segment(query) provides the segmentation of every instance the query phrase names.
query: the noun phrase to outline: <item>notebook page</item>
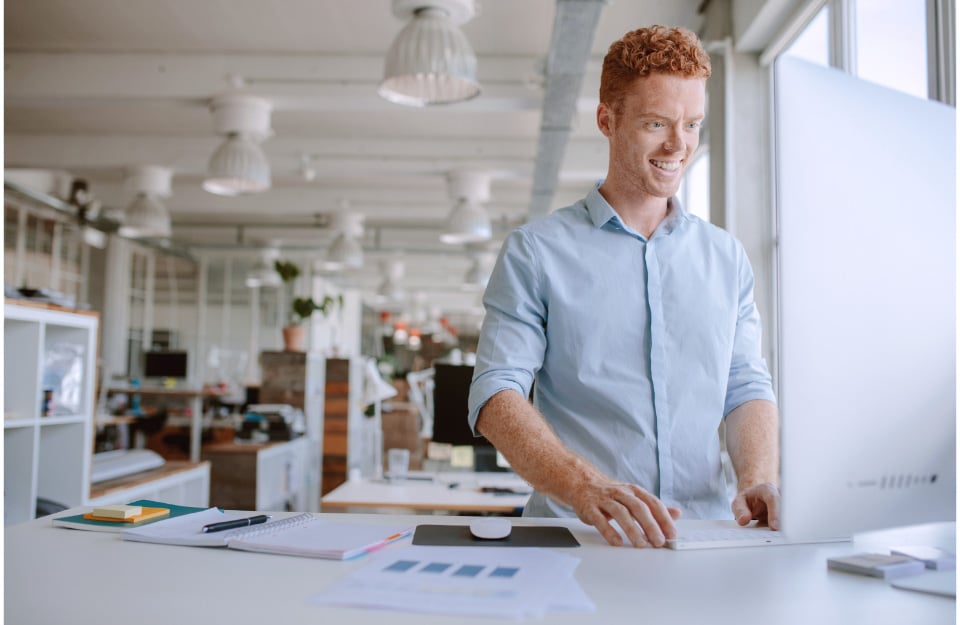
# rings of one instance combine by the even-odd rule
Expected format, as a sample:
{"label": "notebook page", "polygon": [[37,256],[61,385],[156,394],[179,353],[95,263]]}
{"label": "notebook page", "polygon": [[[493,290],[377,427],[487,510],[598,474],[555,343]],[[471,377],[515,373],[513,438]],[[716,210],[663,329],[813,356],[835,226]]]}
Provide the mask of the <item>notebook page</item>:
{"label": "notebook page", "polygon": [[236,519],[244,518],[244,514],[226,514],[214,507],[203,511],[168,519],[140,527],[128,529],[122,532],[122,536],[125,540],[187,546],[210,546],[221,547],[225,546],[230,532],[202,533],[202,527],[208,524]]}
{"label": "notebook page", "polygon": [[394,526],[374,525],[324,520],[318,517],[312,517],[310,521],[276,532],[260,531],[243,536],[229,539],[228,546],[233,549],[288,555],[334,559],[348,559],[379,548],[388,543],[410,534],[413,528],[406,526]]}

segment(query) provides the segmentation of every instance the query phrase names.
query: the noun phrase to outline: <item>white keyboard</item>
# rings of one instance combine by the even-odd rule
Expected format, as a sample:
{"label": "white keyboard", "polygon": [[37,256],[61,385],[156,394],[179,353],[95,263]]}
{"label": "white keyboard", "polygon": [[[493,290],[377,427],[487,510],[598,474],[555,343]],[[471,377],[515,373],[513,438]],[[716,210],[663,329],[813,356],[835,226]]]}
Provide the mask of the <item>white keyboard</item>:
{"label": "white keyboard", "polygon": [[778,531],[774,531],[764,526],[758,526],[755,522],[746,526],[740,526],[734,521],[718,521],[706,523],[695,521],[686,523],[682,520],[677,523],[678,538],[668,540],[666,546],[671,549],[680,550],[766,546],[817,543],[844,542],[851,540],[851,537],[791,538]]}
{"label": "white keyboard", "polygon": [[667,540],[667,547],[676,550],[762,546],[787,544],[791,542],[779,531],[771,530],[767,527],[746,526],[748,527],[731,527],[698,529],[688,528],[678,528],[678,538]]}

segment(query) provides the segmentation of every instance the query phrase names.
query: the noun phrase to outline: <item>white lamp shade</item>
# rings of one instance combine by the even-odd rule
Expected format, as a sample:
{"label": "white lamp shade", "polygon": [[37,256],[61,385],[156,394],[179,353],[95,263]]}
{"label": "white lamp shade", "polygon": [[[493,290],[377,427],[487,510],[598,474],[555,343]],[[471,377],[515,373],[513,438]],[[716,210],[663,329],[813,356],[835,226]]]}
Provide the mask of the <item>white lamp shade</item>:
{"label": "white lamp shade", "polygon": [[486,211],[479,203],[466,199],[461,199],[456,205],[447,219],[444,232],[440,237],[441,241],[448,244],[459,244],[472,243],[489,240],[492,236],[492,228],[490,219]]}
{"label": "white lamp shade", "polygon": [[484,253],[476,256],[464,277],[464,287],[469,290],[476,289],[485,289],[489,281],[493,263],[495,260],[494,254]]}
{"label": "white lamp shade", "polygon": [[337,271],[347,269],[354,269],[362,267],[364,262],[362,245],[355,238],[342,231],[335,239],[328,251],[327,257],[323,264],[323,268],[329,271]]}
{"label": "white lamp shade", "polygon": [[124,217],[124,222],[118,231],[121,236],[133,238],[169,238],[172,232],[170,216],[164,205],[156,198],[147,194],[139,194],[128,208]]}
{"label": "white lamp shade", "polygon": [[380,284],[377,293],[383,300],[395,302],[400,302],[406,299],[406,291],[400,283],[388,277]]}
{"label": "white lamp shade", "polygon": [[255,142],[243,135],[233,134],[214,152],[209,163],[207,177],[202,185],[204,189],[217,195],[234,196],[242,194],[262,192],[270,188],[271,184],[270,165],[261,147]]}
{"label": "white lamp shade", "polygon": [[416,11],[412,19],[401,31],[392,44],[386,56],[384,79],[377,91],[382,97],[394,103],[412,106],[452,103],[467,100],[478,95],[481,89],[477,79],[477,60],[468,40],[461,30],[449,17],[446,11],[438,8],[425,7]]}
{"label": "white lamp shade", "polygon": [[245,283],[247,287],[254,288],[274,288],[278,287],[282,284],[282,280],[279,274],[276,270],[273,264],[274,256],[265,252],[261,256],[245,277]]}

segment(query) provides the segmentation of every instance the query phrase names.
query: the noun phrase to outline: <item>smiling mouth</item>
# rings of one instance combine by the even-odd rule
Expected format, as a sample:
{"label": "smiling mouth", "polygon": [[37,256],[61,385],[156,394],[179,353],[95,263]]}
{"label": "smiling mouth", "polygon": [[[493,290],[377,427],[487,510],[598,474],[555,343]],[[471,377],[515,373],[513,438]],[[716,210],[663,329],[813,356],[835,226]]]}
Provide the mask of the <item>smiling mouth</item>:
{"label": "smiling mouth", "polygon": [[650,163],[656,167],[665,171],[670,172],[676,171],[680,169],[682,161],[664,161],[650,159]]}

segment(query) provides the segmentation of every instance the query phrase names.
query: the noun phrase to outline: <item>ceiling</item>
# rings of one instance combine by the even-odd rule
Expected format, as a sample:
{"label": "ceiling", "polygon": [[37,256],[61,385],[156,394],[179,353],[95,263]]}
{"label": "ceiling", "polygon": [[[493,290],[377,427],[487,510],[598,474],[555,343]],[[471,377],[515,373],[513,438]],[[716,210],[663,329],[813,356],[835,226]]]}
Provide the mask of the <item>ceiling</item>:
{"label": "ceiling", "polygon": [[[459,288],[472,261],[464,248],[445,245],[438,240],[443,220],[452,207],[445,176],[454,169],[482,170],[491,174],[491,200],[485,205],[494,220],[493,252],[508,229],[536,215],[534,176],[547,174],[546,204],[554,208],[576,201],[606,172],[607,145],[594,122],[600,63],[608,45],[632,28],[659,22],[699,29],[698,0],[559,0],[521,0],[478,0],[478,14],[462,28],[477,54],[481,95],[467,103],[417,109],[386,102],[376,94],[386,51],[403,25],[386,0],[8,0],[5,4],[5,167],[64,170],[90,181],[92,193],[107,206],[121,208],[133,199],[122,183],[125,169],[133,165],[158,164],[174,169],[173,194],[164,201],[173,216],[173,240],[201,251],[221,249],[254,251],[273,240],[289,255],[320,260],[332,240],[329,213],[347,208],[365,215],[365,268],[331,277],[338,284],[372,294],[382,279],[380,260],[400,257],[405,265],[404,285],[449,308],[476,307],[476,296]],[[211,195],[200,188],[209,157],[222,140],[214,132],[209,100],[227,89],[231,75],[243,78],[246,90],[271,100],[273,135],[263,146],[272,166],[273,187],[264,193],[232,198]],[[553,144],[542,137],[543,111],[565,98],[573,104],[567,130]],[[549,53],[553,69],[578,43],[589,56],[578,62],[583,79],[549,82],[544,73]],[[306,155],[317,174],[311,181],[304,176],[302,163]],[[554,37],[555,13],[572,16]],[[600,11],[594,33],[588,13]]]}

